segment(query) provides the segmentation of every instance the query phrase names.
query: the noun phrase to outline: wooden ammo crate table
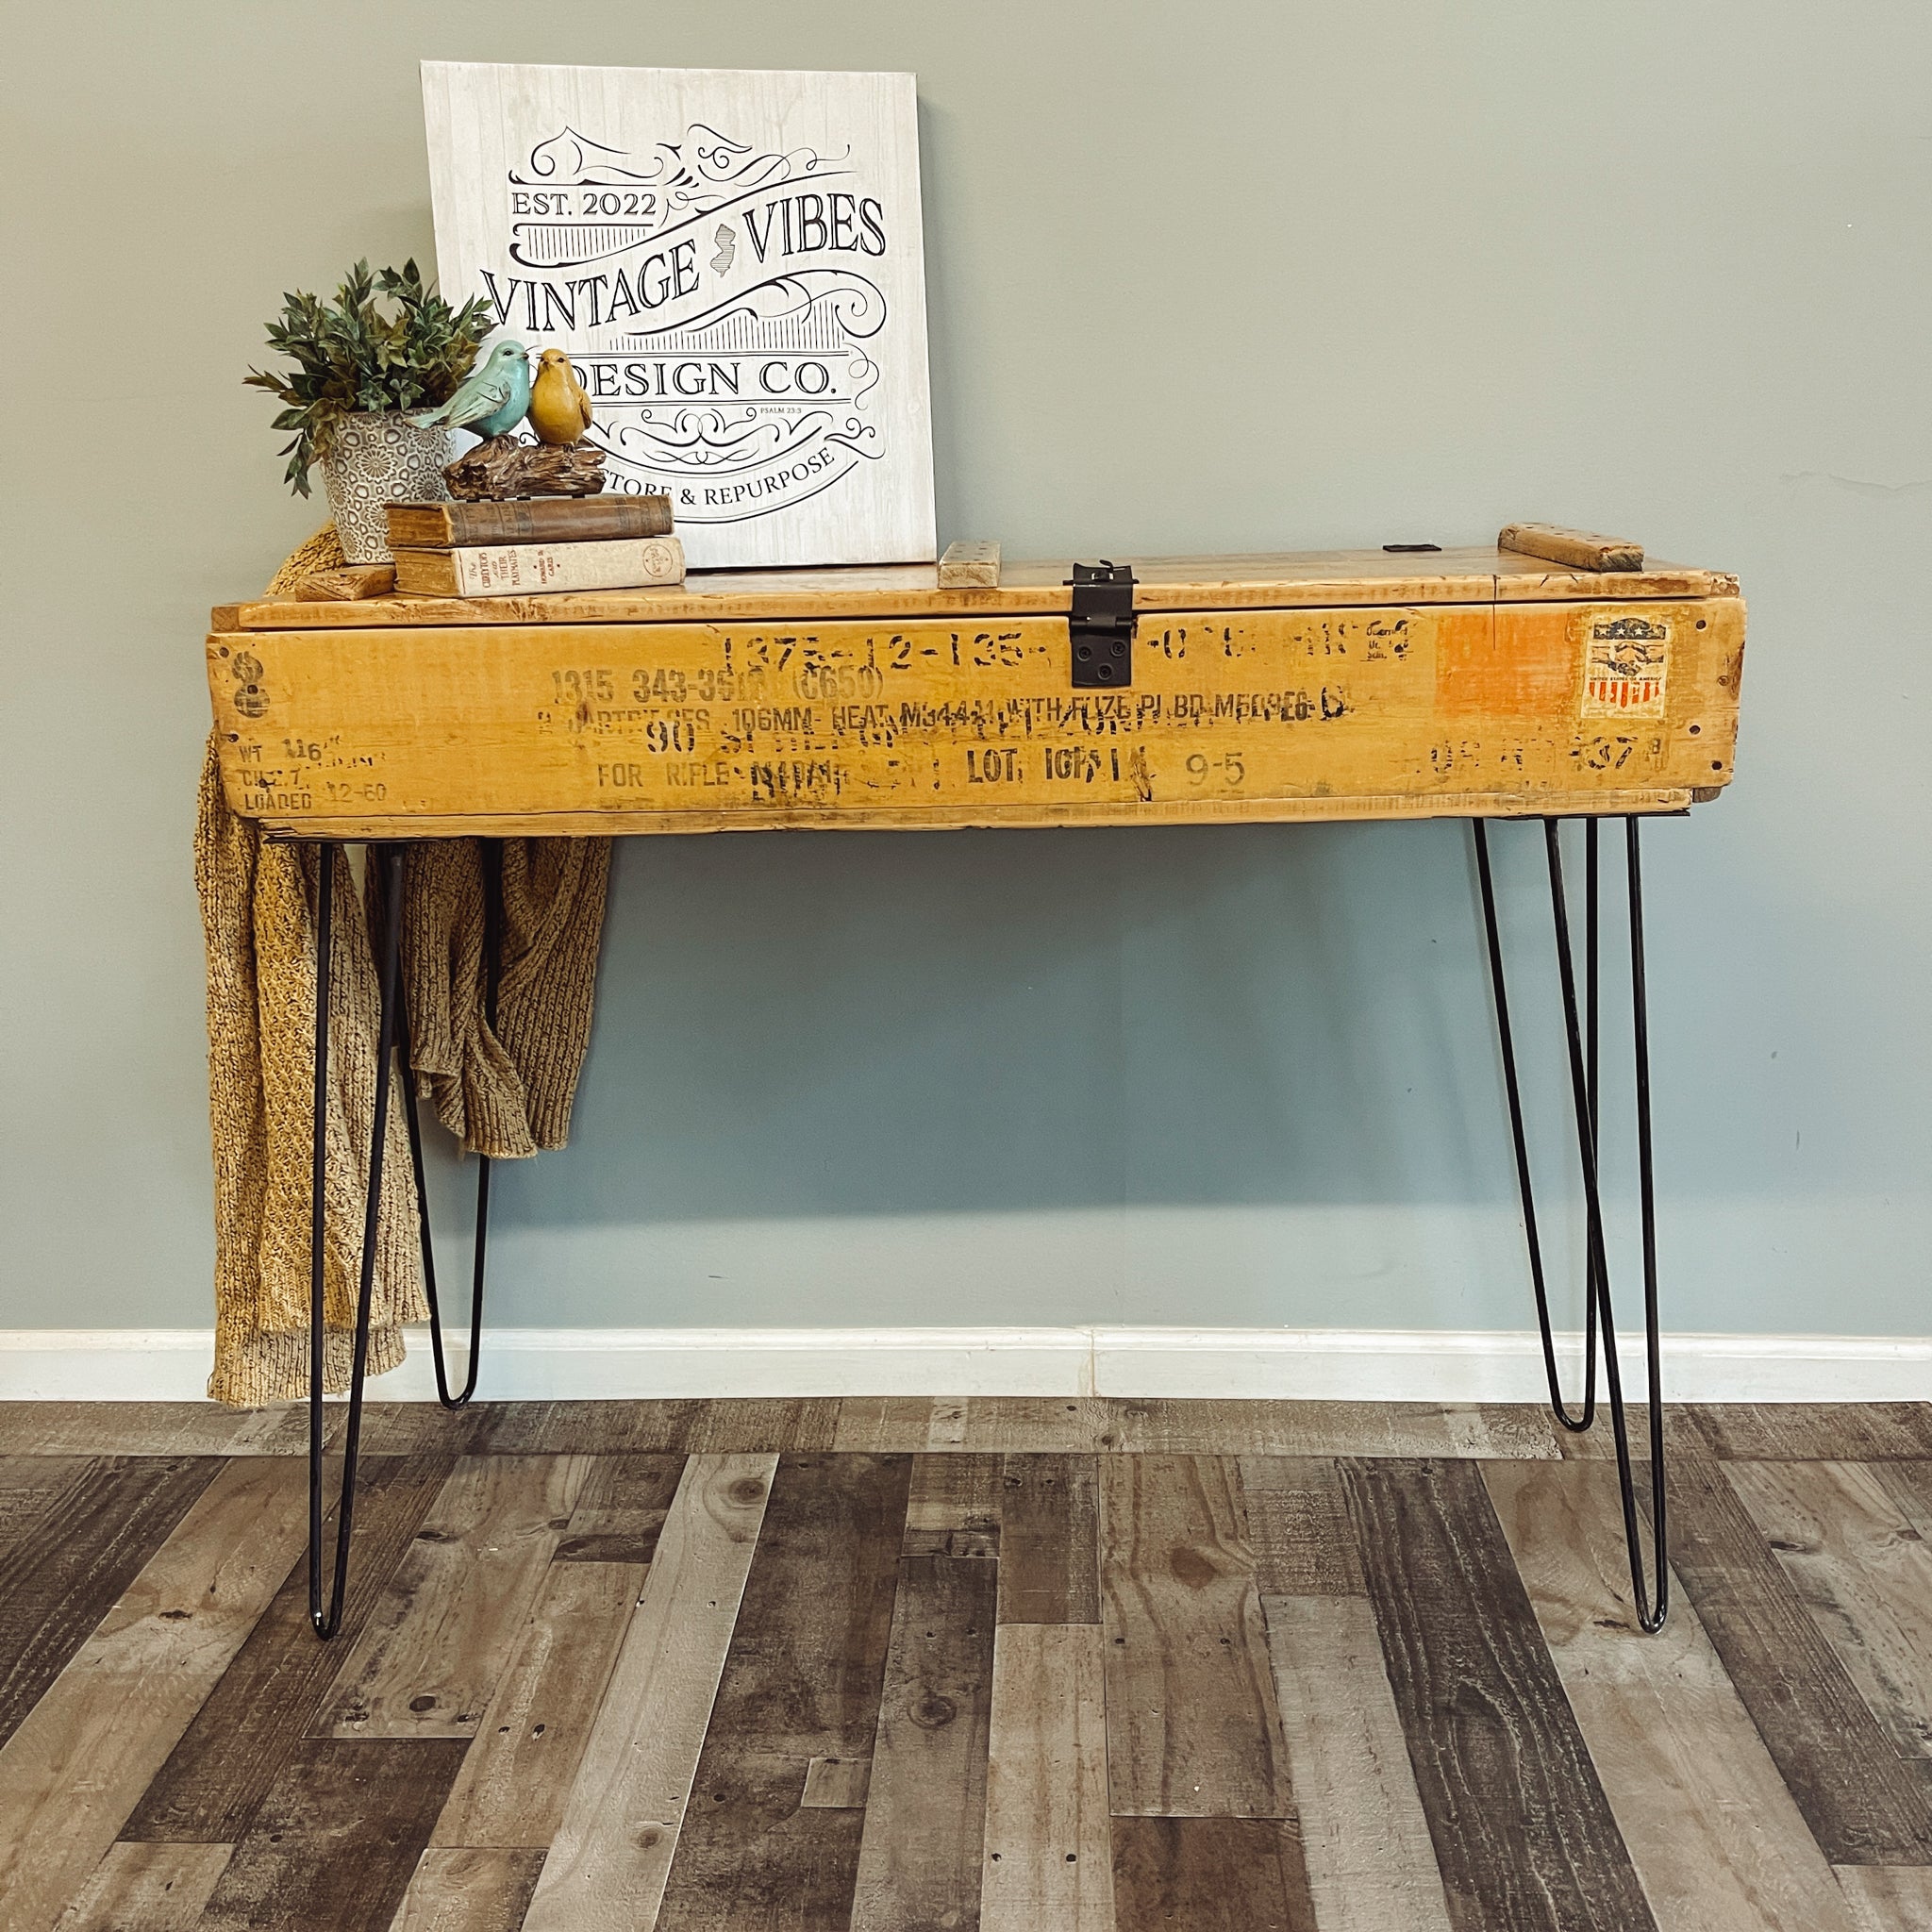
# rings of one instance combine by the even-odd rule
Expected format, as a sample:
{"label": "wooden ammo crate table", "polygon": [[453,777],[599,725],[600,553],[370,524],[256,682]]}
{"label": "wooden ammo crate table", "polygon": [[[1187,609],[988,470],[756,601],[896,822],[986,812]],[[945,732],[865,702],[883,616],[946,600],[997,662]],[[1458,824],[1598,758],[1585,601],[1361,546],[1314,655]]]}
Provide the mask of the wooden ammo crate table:
{"label": "wooden ammo crate table", "polygon": [[227,799],[276,836],[378,840],[471,833],[637,833],[786,827],[937,827],[1517,814],[1614,814],[1679,809],[1729,780],[1744,619],[1733,577],[1667,566],[1620,573],[1568,570],[1510,550],[1471,549],[1421,557],[1379,552],[1134,560],[1132,661],[1120,682],[1074,688],[1067,563],[1008,566],[997,589],[939,590],[933,566],[710,575],[680,589],[480,600],[264,601],[218,610],[208,660]]}
{"label": "wooden ammo crate table", "polygon": [[[1598,820],[1624,819],[1650,1384],[1657,1390],[1657,1330],[1638,821],[1713,798],[1733,774],[1745,619],[1734,577],[1641,560],[1634,546],[1512,525],[1509,547],[1131,559],[1127,571],[1051,562],[1008,566],[991,587],[942,588],[934,565],[708,575],[678,588],[482,600],[258,601],[216,610],[207,661],[226,800],[275,838],[338,841],[406,839],[816,828],[937,828],[1470,817],[1551,1404],[1567,1426],[1587,1427],[1595,1411],[1595,1343],[1579,1412],[1566,1410],[1557,1385],[1484,821],[1496,816],[1543,821],[1589,1234],[1586,1308],[1601,1341],[1640,1608],[1652,1624],[1665,1609],[1659,1408],[1651,1401],[1655,1601],[1645,1592],[1595,1176]],[[1579,999],[1557,831],[1563,817],[1585,818],[1588,916]],[[366,1240],[345,1497],[351,1496],[374,1241]],[[324,1612],[317,1541],[310,1593],[318,1629],[332,1629],[348,1547],[345,1507],[332,1608]],[[378,1114],[387,1104],[388,1052],[380,1056]]]}

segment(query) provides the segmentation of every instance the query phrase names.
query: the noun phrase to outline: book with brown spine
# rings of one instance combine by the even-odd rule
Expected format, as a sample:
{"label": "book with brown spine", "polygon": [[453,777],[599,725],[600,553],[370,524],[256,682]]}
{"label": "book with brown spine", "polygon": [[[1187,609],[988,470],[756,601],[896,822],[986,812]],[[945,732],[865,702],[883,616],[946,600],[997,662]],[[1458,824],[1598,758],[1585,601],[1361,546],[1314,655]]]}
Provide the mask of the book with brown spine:
{"label": "book with brown spine", "polygon": [[684,553],[678,537],[668,535],[643,539],[498,545],[467,545],[443,549],[395,549],[395,588],[399,593],[473,597],[635,588],[681,583],[684,575]]}
{"label": "book with brown spine", "polygon": [[391,548],[428,550],[470,545],[582,541],[660,537],[673,530],[672,502],[667,494],[602,494],[585,497],[557,497],[497,501],[452,501],[433,503],[394,503],[387,506]]}

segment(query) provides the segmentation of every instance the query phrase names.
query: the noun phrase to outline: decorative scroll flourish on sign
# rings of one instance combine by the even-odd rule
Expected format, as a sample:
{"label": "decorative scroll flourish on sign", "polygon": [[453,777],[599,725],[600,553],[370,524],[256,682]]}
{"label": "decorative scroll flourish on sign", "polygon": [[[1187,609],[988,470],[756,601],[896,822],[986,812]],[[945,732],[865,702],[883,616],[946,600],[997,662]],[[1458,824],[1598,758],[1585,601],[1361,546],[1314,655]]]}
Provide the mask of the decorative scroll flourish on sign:
{"label": "decorative scroll flourish on sign", "polygon": [[574,210],[579,219],[513,221],[512,258],[538,267],[575,266],[623,252],[678,225],[748,199],[777,184],[850,173],[806,147],[788,154],[763,153],[696,123],[679,142],[659,142],[649,168],[626,166],[633,158],[566,129],[533,147],[523,169],[508,172],[511,186],[576,190]]}

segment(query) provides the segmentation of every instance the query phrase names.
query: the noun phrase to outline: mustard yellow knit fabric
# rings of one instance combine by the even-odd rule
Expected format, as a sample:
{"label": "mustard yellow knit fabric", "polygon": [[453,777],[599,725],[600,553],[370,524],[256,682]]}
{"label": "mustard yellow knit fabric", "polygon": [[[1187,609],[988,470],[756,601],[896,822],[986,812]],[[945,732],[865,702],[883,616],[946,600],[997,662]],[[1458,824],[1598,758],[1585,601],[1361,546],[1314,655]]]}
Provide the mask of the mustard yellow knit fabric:
{"label": "mustard yellow knit fabric", "polygon": [[[194,864],[207,949],[211,1130],[215,1178],[217,1350],[208,1392],[217,1401],[249,1407],[307,1393],[308,1374],[315,931],[319,862],[313,845],[272,843],[225,805],[211,739],[202,782]],[[334,868],[329,1073],[325,1121],[325,1388],[347,1387],[367,1185],[380,999],[364,919],[348,866],[340,854]],[[402,1322],[426,1319],[417,1244],[415,1190],[400,1108],[390,1114],[372,1315],[369,1370],[378,1374],[403,1359]]]}
{"label": "mustard yellow knit fabric", "polygon": [[[269,841],[225,806],[211,736],[202,779],[194,860],[207,950],[210,1106],[215,1177],[217,1352],[208,1394],[233,1406],[255,1406],[308,1393],[317,847]],[[467,1148],[508,1158],[563,1144],[588,1040],[609,864],[608,840],[506,840],[500,977],[495,1028],[484,1020],[483,889],[479,841],[461,839],[404,846],[403,976],[414,1069],[441,1119]],[[347,1387],[367,1183],[380,1002],[368,920],[341,851],[334,869],[325,1258],[325,1388]],[[378,1374],[404,1359],[402,1324],[425,1319],[414,1186],[400,1092],[391,1090],[368,1368]],[[273,595],[342,558],[331,528],[293,552],[268,589]]]}
{"label": "mustard yellow knit fabric", "polygon": [[478,840],[424,841],[406,846],[403,968],[410,1026],[411,1065],[441,1120],[465,1149],[499,1158],[524,1158],[566,1144],[575,1087],[588,1043],[610,858],[608,839],[515,839],[503,841],[501,964],[494,1027],[486,1021],[483,858]]}

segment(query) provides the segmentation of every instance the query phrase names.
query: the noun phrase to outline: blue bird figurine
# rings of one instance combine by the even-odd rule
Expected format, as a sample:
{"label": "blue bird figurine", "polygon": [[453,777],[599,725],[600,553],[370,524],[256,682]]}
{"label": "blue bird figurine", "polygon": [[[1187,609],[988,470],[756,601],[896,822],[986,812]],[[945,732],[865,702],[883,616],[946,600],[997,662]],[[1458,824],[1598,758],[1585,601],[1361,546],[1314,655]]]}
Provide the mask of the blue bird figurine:
{"label": "blue bird figurine", "polygon": [[466,429],[487,440],[508,433],[523,421],[529,408],[532,381],[526,347],[511,340],[498,343],[486,361],[464,380],[446,403],[434,409],[412,414],[408,419],[418,426],[443,426]]}

